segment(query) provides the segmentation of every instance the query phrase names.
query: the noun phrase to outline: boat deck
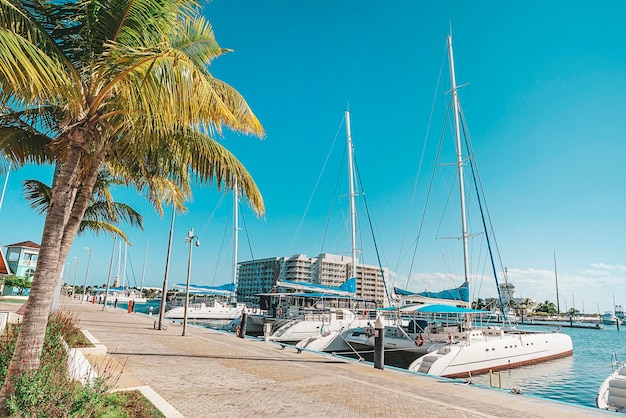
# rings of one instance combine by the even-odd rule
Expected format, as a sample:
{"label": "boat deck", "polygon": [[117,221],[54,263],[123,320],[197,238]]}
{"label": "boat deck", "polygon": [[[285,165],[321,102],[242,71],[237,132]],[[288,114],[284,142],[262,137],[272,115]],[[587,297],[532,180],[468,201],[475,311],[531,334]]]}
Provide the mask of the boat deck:
{"label": "boat deck", "polygon": [[[239,339],[232,334],[193,326],[187,327],[187,336],[181,337],[182,326],[169,322],[166,330],[154,330],[155,317],[113,309],[102,311],[100,306],[63,299],[61,307],[76,314],[81,326],[107,347],[109,355],[125,367],[117,386],[147,384],[184,417],[243,416],[292,416],[309,417],[330,416],[353,417],[383,416],[404,417],[426,416],[433,417],[574,417],[615,415],[596,409],[576,406],[445,379],[426,376],[395,369],[377,370],[371,364],[342,359],[327,355],[297,350],[253,338]],[[0,310],[6,310],[0,303]]]}

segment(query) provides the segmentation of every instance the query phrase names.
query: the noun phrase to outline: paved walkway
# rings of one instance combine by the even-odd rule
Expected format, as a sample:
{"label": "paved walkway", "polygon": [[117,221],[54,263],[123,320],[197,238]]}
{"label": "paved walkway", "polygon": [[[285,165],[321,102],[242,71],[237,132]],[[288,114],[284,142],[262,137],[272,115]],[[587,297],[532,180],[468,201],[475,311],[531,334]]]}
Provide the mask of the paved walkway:
{"label": "paved walkway", "polygon": [[281,349],[278,345],[250,338],[240,339],[231,334],[188,325],[186,337],[181,336],[182,326],[169,323],[167,330],[154,330],[154,322],[158,317],[130,313],[117,309],[102,310],[101,306],[64,299],[61,304],[64,309],[75,313],[80,325],[108,348],[109,358],[124,365],[124,370],[118,383],[119,387],[148,385],[186,418],[235,416],[240,417],[420,417],[558,417],[609,416],[613,414],[594,409],[574,406],[472,385],[390,369],[376,370],[371,364],[342,360],[333,356],[304,352],[299,354],[293,349]]}

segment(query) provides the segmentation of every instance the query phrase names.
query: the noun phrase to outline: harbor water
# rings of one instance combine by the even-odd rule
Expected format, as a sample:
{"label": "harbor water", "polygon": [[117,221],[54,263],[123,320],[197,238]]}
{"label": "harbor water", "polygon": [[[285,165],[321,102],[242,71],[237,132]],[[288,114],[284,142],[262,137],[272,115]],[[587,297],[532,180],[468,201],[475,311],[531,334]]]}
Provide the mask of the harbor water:
{"label": "harbor water", "polygon": [[[621,326],[619,331],[613,326],[605,325],[603,329],[565,328],[561,331],[571,336],[573,343],[573,356],[524,367],[492,373],[491,377],[487,374],[472,376],[472,382],[486,386],[500,387],[504,390],[510,391],[515,390],[527,395],[595,408],[595,398],[600,385],[612,371],[612,354],[616,353],[618,361],[626,361],[626,326]],[[136,304],[134,310],[138,313],[148,313],[151,306],[154,317],[158,317],[160,301],[150,301],[144,304]],[[520,326],[520,328],[545,332],[550,332],[553,328],[547,327]],[[127,303],[119,303],[117,308],[127,310]]]}

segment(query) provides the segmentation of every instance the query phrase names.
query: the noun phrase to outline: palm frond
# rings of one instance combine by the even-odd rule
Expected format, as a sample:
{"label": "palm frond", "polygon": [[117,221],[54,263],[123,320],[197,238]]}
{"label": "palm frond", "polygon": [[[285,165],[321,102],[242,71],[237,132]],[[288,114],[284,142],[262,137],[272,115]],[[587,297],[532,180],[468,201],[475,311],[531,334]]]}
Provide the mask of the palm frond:
{"label": "palm frond", "polygon": [[98,220],[104,222],[117,224],[120,223],[127,223],[132,226],[136,226],[143,230],[143,216],[129,205],[119,202],[97,201],[93,201],[87,208],[84,215],[83,220]]}
{"label": "palm frond", "polygon": [[82,235],[86,232],[90,232],[96,235],[103,233],[107,233],[113,236],[117,235],[126,241],[130,245],[127,235],[120,229],[114,225],[103,221],[84,219],[79,226],[78,235]]}
{"label": "palm frond", "polygon": [[22,184],[24,197],[29,202],[29,206],[40,215],[46,213],[49,207],[52,195],[52,189],[41,181],[30,179],[32,180],[24,180]]}
{"label": "palm frond", "polygon": [[24,165],[28,163],[43,164],[49,164],[53,163],[54,159],[48,148],[50,140],[47,136],[31,130],[27,127],[22,128],[14,127],[0,127],[0,149],[12,163],[19,165]]}

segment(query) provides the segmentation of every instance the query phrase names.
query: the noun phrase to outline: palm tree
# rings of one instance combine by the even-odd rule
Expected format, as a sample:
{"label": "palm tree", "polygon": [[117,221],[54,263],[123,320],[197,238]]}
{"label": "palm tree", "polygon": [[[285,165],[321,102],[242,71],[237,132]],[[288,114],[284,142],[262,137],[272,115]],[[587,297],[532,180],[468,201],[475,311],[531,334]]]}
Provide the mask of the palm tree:
{"label": "palm tree", "polygon": [[[103,232],[118,236],[130,244],[128,238],[124,232],[115,225],[121,222],[126,222],[143,230],[143,217],[133,208],[126,204],[114,201],[110,191],[110,186],[123,184],[123,180],[114,178],[105,170],[101,170],[98,175],[91,198],[80,223],[77,235],[81,235],[88,230],[97,235]],[[30,202],[30,207],[40,214],[45,214],[48,209],[52,193],[52,188],[41,181],[31,179],[23,181],[23,191],[25,199]]]}
{"label": "palm tree", "polygon": [[[230,188],[236,183],[239,191],[260,215],[264,210],[262,198],[254,182],[241,163],[211,137],[226,128],[263,137],[262,126],[241,95],[229,85],[213,77],[208,68],[212,61],[231,50],[221,48],[216,42],[211,25],[200,16],[197,2],[192,0],[118,0],[42,1],[0,0],[0,52],[5,59],[0,60],[0,145],[12,161],[21,164],[28,161],[55,162],[59,167],[44,225],[38,264],[16,347],[7,375],[13,376],[25,371],[38,369],[48,313],[57,279],[91,197],[98,173],[103,165],[115,176],[119,176],[146,196],[162,214],[163,204],[171,204],[180,209],[190,193],[192,181]],[[13,387],[10,379],[5,379],[0,395],[1,409]],[[40,153],[27,154],[38,147]]]}

